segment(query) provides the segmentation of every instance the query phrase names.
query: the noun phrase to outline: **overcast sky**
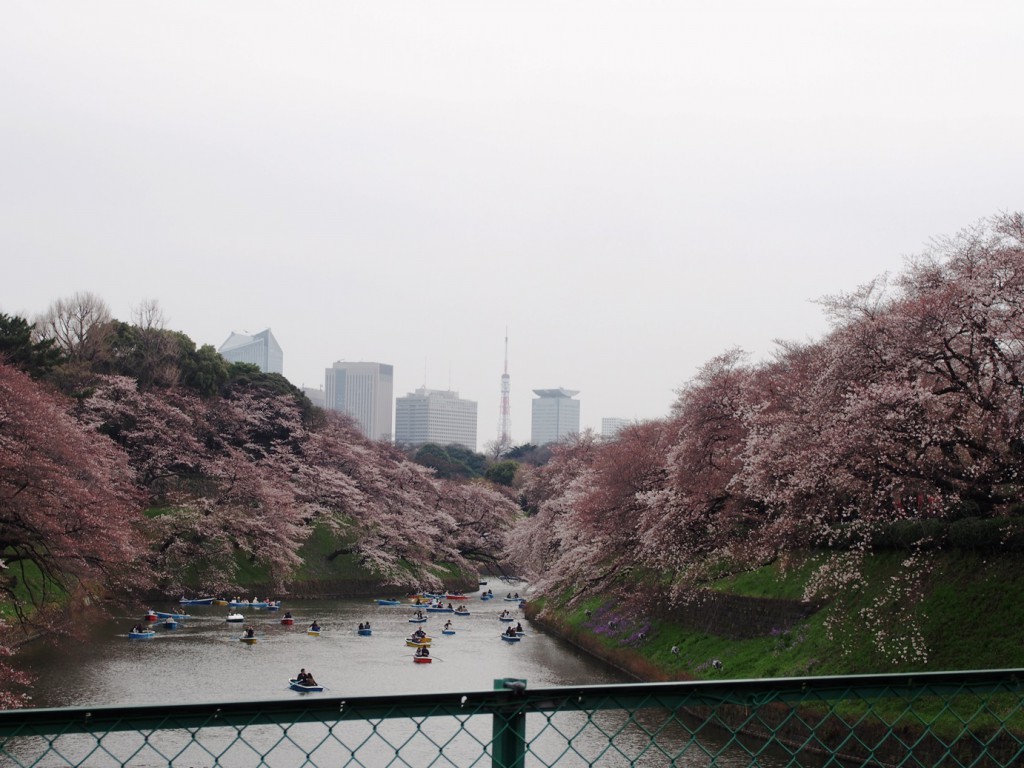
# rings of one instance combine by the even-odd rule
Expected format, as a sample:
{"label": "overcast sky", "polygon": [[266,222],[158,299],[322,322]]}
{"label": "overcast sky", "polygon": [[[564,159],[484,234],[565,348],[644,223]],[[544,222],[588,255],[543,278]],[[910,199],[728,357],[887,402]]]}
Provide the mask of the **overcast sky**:
{"label": "overcast sky", "polygon": [[532,389],[560,387],[580,390],[582,425],[600,430],[601,417],[654,418],[666,415],[677,391],[710,357],[738,345],[763,360],[777,339],[817,339],[828,329],[815,298],[854,288],[925,249],[930,239],[1024,205],[1024,1],[615,2],[62,2],[5,0],[0,15],[0,311],[34,318],[56,299],[84,289],[102,296],[121,320],[144,299],[158,299],[171,327],[218,348],[233,331],[270,329],[284,348],[285,375],[296,385],[322,386],[324,369],[337,359],[393,363],[396,397],[425,385],[478,401],[479,449],[497,435],[505,333],[508,328],[513,441],[529,440]]}

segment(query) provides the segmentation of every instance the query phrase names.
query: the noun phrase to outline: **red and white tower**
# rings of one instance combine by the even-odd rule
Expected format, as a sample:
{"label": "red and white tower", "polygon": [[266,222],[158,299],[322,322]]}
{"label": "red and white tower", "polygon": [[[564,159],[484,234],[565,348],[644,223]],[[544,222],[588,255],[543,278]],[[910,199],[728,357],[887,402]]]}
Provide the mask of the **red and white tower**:
{"label": "red and white tower", "polygon": [[510,429],[510,377],[508,371],[508,337],[506,328],[504,370],[501,379],[501,395],[499,409],[498,438],[497,455],[502,455],[512,448]]}

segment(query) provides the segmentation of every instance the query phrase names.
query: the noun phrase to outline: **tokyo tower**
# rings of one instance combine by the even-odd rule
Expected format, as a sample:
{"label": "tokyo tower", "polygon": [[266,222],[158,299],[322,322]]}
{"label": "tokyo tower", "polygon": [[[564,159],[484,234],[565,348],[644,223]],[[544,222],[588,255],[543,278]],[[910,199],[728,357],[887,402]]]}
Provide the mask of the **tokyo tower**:
{"label": "tokyo tower", "polygon": [[504,371],[501,377],[501,393],[499,409],[498,436],[497,455],[504,455],[512,446],[510,431],[510,377],[508,371],[508,337],[506,328]]}

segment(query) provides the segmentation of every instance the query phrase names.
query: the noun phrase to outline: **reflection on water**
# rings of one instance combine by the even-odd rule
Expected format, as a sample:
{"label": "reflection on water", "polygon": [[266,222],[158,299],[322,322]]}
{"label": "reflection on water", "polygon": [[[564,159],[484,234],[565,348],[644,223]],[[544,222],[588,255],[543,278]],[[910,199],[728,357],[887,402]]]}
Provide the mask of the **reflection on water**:
{"label": "reflection on water", "polygon": [[[494,680],[507,677],[526,679],[530,688],[632,682],[625,675],[532,627],[509,602],[484,600],[467,600],[471,616],[429,612],[426,625],[411,624],[412,606],[379,606],[368,600],[296,601],[283,605],[296,617],[293,627],[280,624],[284,611],[244,610],[245,624],[227,623],[228,607],[189,606],[190,618],[167,630],[157,621],[153,640],[128,640],[127,632],[142,615],[120,615],[93,628],[87,642],[69,642],[57,648],[40,645],[29,650],[28,665],[39,679],[32,706],[90,706],[288,699],[305,695],[288,689],[288,681],[301,667],[311,671],[330,697],[491,690]],[[245,729],[245,740],[254,746],[279,744],[263,765],[298,766],[312,750],[319,765],[394,765],[396,744],[408,765],[438,763],[456,766],[490,764],[490,756],[481,756],[481,744],[490,743],[492,719],[487,715],[462,718],[295,725],[286,730],[274,725]],[[623,712],[532,714],[526,716],[531,765],[585,766],[750,765],[752,760],[740,749],[724,751],[712,735],[704,734],[696,745],[687,729],[663,710],[642,710],[629,719]],[[143,752],[133,758],[131,765],[167,765],[167,755],[178,755],[175,765],[207,765],[216,754],[218,766],[251,765],[253,754],[231,729],[204,730],[201,746],[187,732],[171,731],[151,734]],[[432,664],[414,664],[404,639],[419,625],[433,636]],[[498,615],[509,608],[527,631],[522,643],[503,643]],[[139,734],[117,734],[118,751],[135,749]],[[251,646],[238,641],[244,626],[256,627],[257,642]],[[305,630],[314,618],[323,626],[320,636],[309,636]],[[756,765],[784,766],[785,760],[761,757]],[[357,626],[368,621],[373,635],[359,636]],[[457,633],[443,636],[440,629],[450,619]],[[178,611],[177,604],[154,605],[155,610]],[[78,747],[87,751],[96,746],[85,741]]]}
{"label": "reflection on water", "polygon": [[[411,624],[412,606],[378,606],[371,600],[286,601],[281,611],[243,609],[244,624],[227,623],[228,607],[192,606],[182,610],[174,603],[152,606],[158,611],[187,610],[191,617],[180,621],[177,629],[165,629],[160,622],[153,622],[157,636],[151,640],[128,640],[127,633],[143,615],[121,615],[92,628],[86,641],[67,642],[57,648],[40,644],[27,650],[27,666],[39,679],[32,706],[118,705],[160,703],[201,703],[228,700],[260,700],[295,697],[286,682],[303,667],[309,669],[330,695],[352,696],[493,689],[493,680],[508,677],[527,679],[532,687],[629,681],[626,675],[531,627],[512,602],[467,600],[470,616],[428,612],[426,625]],[[433,664],[421,665],[412,663],[413,650],[403,642],[418,625],[433,636]],[[508,608],[528,632],[521,643],[503,643],[499,636],[506,626],[497,616]],[[251,646],[238,641],[245,625],[256,627],[257,642]],[[306,629],[315,618],[324,628],[319,636],[307,636]],[[372,625],[372,636],[359,636],[357,626],[367,621]],[[293,627],[280,624],[286,609],[296,617]],[[449,619],[457,634],[441,635],[441,628]]]}

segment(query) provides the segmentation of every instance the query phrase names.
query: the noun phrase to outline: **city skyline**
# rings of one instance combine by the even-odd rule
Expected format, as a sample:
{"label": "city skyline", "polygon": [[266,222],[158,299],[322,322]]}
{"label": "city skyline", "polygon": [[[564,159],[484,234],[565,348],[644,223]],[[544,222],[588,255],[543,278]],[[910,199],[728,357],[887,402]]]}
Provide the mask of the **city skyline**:
{"label": "city skyline", "polygon": [[382,360],[394,366],[394,392],[450,388],[478,401],[478,446],[497,438],[507,328],[512,443],[529,440],[533,388],[579,388],[582,428],[601,432],[601,418],[663,419],[684,385],[712,358],[739,346],[755,361],[771,359],[777,339],[798,343],[822,338],[831,326],[816,300],[854,290],[983,218],[1022,208],[1024,104],[1007,96],[1006,83],[1024,68],[1024,4],[1009,0],[981,4],[864,2],[846,5],[811,2],[703,4],[585,2],[494,4],[371,4],[308,2],[298,9],[260,1],[158,5],[41,0],[0,7],[0,137],[6,156],[0,183],[0,312],[34,318],[56,300],[87,290],[104,299],[117,319],[131,321],[134,306],[157,299],[171,328],[217,350],[230,328],[270,328],[284,351],[283,373],[294,385],[319,387],[332,360]]}

